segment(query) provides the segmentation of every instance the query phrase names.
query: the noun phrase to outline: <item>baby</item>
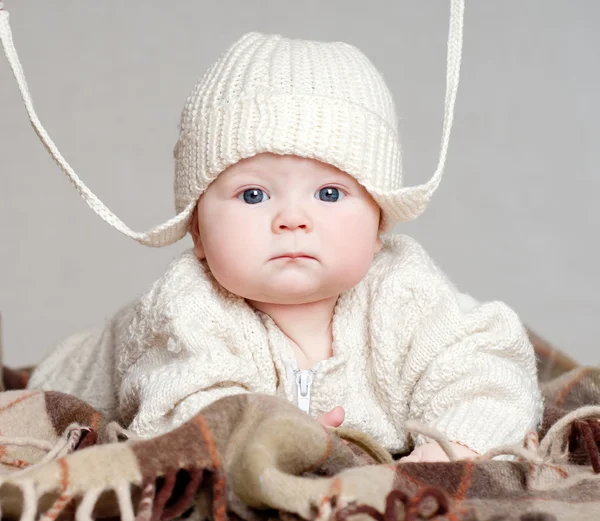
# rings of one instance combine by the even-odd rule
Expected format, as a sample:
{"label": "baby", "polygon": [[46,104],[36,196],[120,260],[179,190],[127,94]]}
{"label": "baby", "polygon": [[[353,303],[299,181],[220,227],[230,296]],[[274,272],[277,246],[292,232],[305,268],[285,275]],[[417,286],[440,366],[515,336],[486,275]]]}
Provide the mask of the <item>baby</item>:
{"label": "baby", "polygon": [[440,461],[448,458],[435,442],[405,430],[406,419],[415,419],[445,434],[460,458],[473,457],[499,445],[519,443],[541,420],[542,400],[537,386],[535,356],[525,330],[514,312],[501,302],[479,304],[459,293],[416,242],[405,236],[384,234],[395,224],[413,219],[423,211],[440,178],[445,157],[458,78],[460,23],[451,24],[447,105],[440,165],[430,183],[409,189],[402,186],[401,157],[394,101],[380,74],[362,53],[348,44],[287,39],[277,35],[247,34],[232,45],[210,68],[189,97],[182,113],[180,137],[176,146],[175,194],[178,216],[146,234],[133,233],[95,198],[90,204],[120,230],[146,244],[162,247],[191,232],[194,247],[177,258],[146,294],[116,314],[103,329],[71,336],[40,364],[30,380],[31,388],[54,389],[78,395],[144,438],[176,428],[216,399],[240,393],[265,393],[287,399],[329,427],[342,424],[368,433],[394,454],[410,454],[404,461]]}

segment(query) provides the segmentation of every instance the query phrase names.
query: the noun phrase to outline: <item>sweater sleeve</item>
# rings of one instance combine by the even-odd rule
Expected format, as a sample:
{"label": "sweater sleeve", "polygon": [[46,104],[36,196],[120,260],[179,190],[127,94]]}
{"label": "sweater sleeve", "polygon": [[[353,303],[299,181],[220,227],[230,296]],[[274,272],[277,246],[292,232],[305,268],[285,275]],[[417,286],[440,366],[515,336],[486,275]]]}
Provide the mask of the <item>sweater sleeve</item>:
{"label": "sweater sleeve", "polygon": [[114,378],[114,352],[112,346],[110,329],[95,328],[70,335],[57,345],[55,349],[37,365],[28,383],[28,388],[49,391],[57,391],[75,396],[86,402],[104,414],[109,421],[116,418],[116,392]]}
{"label": "sweater sleeve", "polygon": [[[469,310],[460,304],[457,293],[447,292],[415,330],[406,369],[418,376],[410,404],[410,416],[439,430],[451,441],[461,443],[481,454],[494,447],[522,442],[524,434],[537,428],[541,420],[543,403],[537,380],[535,355],[524,327],[514,312],[503,303],[497,302],[469,306]],[[428,441],[418,435],[414,440],[418,444]]]}
{"label": "sweater sleeve", "polygon": [[272,380],[253,353],[239,328],[228,322],[236,318],[231,314],[215,313],[215,308],[202,298],[194,299],[194,313],[186,307],[180,308],[175,301],[161,307],[156,317],[144,307],[147,299],[143,298],[124,320],[125,328],[116,330],[115,337],[120,339],[117,369],[119,382],[119,419],[134,433],[145,438],[158,435],[178,427],[210,404],[222,397],[249,392],[266,392]]}
{"label": "sweater sleeve", "polygon": [[121,420],[136,434],[145,438],[155,436],[176,428],[195,415],[208,405],[223,397],[257,390],[254,384],[258,377],[251,364],[246,363],[226,350],[207,351],[197,354],[192,357],[180,356],[171,352],[164,346],[155,346],[143,354],[124,374],[119,393],[119,410]]}

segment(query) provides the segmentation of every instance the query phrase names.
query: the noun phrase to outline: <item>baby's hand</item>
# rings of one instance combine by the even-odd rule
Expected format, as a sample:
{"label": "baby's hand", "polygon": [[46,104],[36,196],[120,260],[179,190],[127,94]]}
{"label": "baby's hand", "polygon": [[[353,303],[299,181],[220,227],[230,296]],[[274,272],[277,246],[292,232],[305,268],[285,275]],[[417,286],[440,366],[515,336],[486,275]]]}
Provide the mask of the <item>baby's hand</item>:
{"label": "baby's hand", "polygon": [[317,419],[323,426],[330,427],[339,427],[343,423],[345,416],[345,411],[340,405],[330,411],[319,416]]}
{"label": "baby's hand", "polygon": [[[404,457],[399,460],[401,462],[446,462],[450,460],[439,444],[435,442],[430,442],[416,447],[409,455]],[[478,454],[459,444],[455,443],[450,443],[458,459],[470,459],[478,457]]]}

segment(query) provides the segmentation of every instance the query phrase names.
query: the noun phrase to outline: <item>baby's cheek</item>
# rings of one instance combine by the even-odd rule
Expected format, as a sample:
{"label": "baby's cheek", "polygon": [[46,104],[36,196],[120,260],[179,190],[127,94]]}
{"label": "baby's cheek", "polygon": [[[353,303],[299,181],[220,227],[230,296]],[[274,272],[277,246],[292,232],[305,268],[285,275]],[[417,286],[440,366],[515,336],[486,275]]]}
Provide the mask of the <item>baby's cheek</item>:
{"label": "baby's cheek", "polygon": [[242,261],[243,257],[239,256],[223,257],[223,262],[213,260],[212,264],[207,260],[211,272],[219,284],[228,291],[236,295],[246,298],[255,298],[253,294],[254,283],[256,279],[254,272],[250,270],[249,266]]}
{"label": "baby's cheek", "polygon": [[235,235],[225,235],[221,237],[214,237],[210,244],[205,249],[206,259],[211,272],[220,285],[232,292],[238,294],[240,286],[244,286],[248,283],[249,271],[254,264],[253,258],[257,255],[256,246],[252,246],[251,236]]}
{"label": "baby's cheek", "polygon": [[259,253],[263,247],[263,237],[260,231],[260,227],[252,226],[252,222],[247,218],[238,217],[230,215],[216,215],[212,224],[212,229],[208,230],[207,257],[212,257],[214,261],[224,265],[231,262],[235,265],[236,261],[241,262],[240,258],[247,259]]}
{"label": "baby's cheek", "polygon": [[372,225],[358,219],[353,219],[348,222],[344,222],[340,223],[339,228],[335,233],[337,245],[336,250],[348,259],[348,263],[360,270],[368,269],[373,259],[377,243],[377,230],[376,225]]}
{"label": "baby's cheek", "polygon": [[345,243],[331,253],[334,259],[331,263],[332,270],[330,270],[333,276],[344,291],[353,287],[363,279],[372,265],[373,255],[364,245],[352,244]]}

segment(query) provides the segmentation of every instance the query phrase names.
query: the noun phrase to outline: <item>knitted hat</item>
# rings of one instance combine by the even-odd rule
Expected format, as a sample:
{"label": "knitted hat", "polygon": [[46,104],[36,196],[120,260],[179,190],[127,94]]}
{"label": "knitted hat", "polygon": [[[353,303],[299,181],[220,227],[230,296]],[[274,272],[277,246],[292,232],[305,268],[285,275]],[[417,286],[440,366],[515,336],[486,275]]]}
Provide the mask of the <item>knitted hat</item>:
{"label": "knitted hat", "polygon": [[22,92],[31,120],[43,142],[92,209],[118,230],[145,245],[162,246],[175,242],[187,233],[192,213],[200,196],[220,173],[240,160],[265,152],[294,155],[318,160],[336,167],[354,177],[371,195],[381,208],[384,228],[389,228],[398,222],[414,219],[424,211],[441,178],[445,161],[458,83],[462,42],[463,0],[452,0],[448,46],[447,86],[442,144],[438,168],[428,183],[414,187],[403,188],[401,156],[396,113],[392,97],[382,77],[366,56],[354,47],[345,43],[309,41],[255,33],[245,34],[218,58],[195,87],[185,104],[181,117],[179,138],[175,148],[175,203],[177,216],[146,233],[134,232],[112,213],[80,180],[60,154],[37,119],[11,39],[7,12],[0,12],[0,33],[6,54]]}

